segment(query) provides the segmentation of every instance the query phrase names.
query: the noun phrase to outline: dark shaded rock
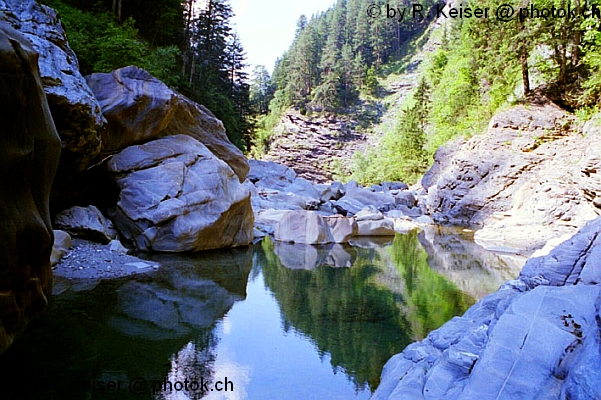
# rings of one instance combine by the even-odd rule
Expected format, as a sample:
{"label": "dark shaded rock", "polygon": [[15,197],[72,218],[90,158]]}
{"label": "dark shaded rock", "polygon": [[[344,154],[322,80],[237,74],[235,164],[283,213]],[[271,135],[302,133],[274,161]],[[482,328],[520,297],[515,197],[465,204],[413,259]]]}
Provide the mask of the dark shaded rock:
{"label": "dark shaded rock", "polygon": [[249,170],[248,162],[240,150],[228,140],[223,124],[206,107],[196,104],[184,96],[174,91],[142,69],[131,66],[108,73],[96,73],[87,77],[87,82],[94,93],[108,122],[107,129],[102,133],[103,150],[109,152],[118,151],[135,144],[140,144],[163,137],[181,134],[191,136],[203,144],[218,158],[226,162],[236,174],[241,182],[245,180]]}
{"label": "dark shaded rock", "polygon": [[64,230],[80,238],[87,239],[101,243],[107,244],[117,237],[117,233],[113,226],[112,222],[105,217],[96,206],[81,207],[77,206],[60,212],[54,219],[54,223],[56,227]]}
{"label": "dark shaded rock", "polygon": [[31,319],[42,313],[46,306],[51,287],[50,257],[54,240],[48,206],[48,198],[60,155],[60,141],[52,120],[38,71],[38,55],[25,36],[17,32],[4,22],[0,21],[0,124],[3,128],[0,137],[0,352],[4,351],[23,330]]}
{"label": "dark shaded rock", "polygon": [[529,259],[517,280],[507,282],[496,292],[484,298],[473,306],[461,317],[457,317],[431,333],[421,342],[410,345],[403,352],[392,357],[384,368],[381,384],[371,399],[468,399],[483,398],[508,399],[601,399],[601,328],[598,322],[601,317],[601,257],[601,218],[590,222],[570,240],[558,246],[545,257]]}
{"label": "dark shaded rock", "polygon": [[55,266],[72,246],[72,241],[71,237],[67,232],[59,230],[54,230],[54,242],[51,255],[51,266]]}
{"label": "dark shaded rock", "polygon": [[195,251],[247,245],[253,240],[253,216],[249,191],[225,162],[219,159],[202,144],[189,136],[176,134],[144,144],[129,147],[113,157],[107,166],[121,189],[120,198],[115,211],[112,215],[115,225],[126,238],[133,241],[138,249],[171,252]]}
{"label": "dark shaded rock", "polygon": [[39,69],[44,91],[46,94],[54,122],[62,143],[62,149],[57,180],[67,179],[87,168],[92,160],[100,154],[101,146],[100,133],[106,121],[102,115],[96,99],[80,73],[77,58],[68,45],[65,32],[56,12],[51,8],[39,4],[34,0],[0,0],[0,19],[6,20],[12,27],[21,32],[39,54]]}

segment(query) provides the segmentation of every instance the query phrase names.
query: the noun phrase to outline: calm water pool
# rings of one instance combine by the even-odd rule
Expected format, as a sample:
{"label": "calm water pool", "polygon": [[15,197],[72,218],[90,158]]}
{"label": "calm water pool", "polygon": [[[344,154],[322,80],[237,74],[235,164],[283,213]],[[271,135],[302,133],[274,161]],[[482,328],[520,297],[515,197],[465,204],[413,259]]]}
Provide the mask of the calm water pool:
{"label": "calm water pool", "polygon": [[433,231],[420,234],[398,235],[393,240],[360,242],[353,246],[296,246],[274,243],[268,239],[250,248],[185,256],[162,255],[146,256],[163,264],[157,272],[108,282],[71,282],[70,289],[55,297],[49,312],[31,324],[25,335],[0,359],[0,382],[4,399],[367,399],[378,385],[382,367],[389,357],[453,317],[462,313],[476,300],[516,273],[518,262],[475,250],[468,237]]}

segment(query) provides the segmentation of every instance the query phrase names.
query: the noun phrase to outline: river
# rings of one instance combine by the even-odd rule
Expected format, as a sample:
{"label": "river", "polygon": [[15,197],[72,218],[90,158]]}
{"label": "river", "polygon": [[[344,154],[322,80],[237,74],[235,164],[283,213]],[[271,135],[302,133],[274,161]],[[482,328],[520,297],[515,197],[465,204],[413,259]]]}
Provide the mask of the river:
{"label": "river", "polygon": [[387,239],[358,241],[352,246],[304,246],[275,243],[268,239],[248,248],[188,255],[148,255],[144,257],[162,263],[158,271],[110,281],[70,281],[68,289],[53,297],[48,313],[31,323],[25,334],[0,359],[0,382],[5,399],[368,399],[377,386],[384,362],[413,341],[419,340],[454,316],[460,315],[479,298],[495,290],[504,281],[516,276],[524,260],[516,256],[488,253],[473,243],[469,232],[434,229]]}

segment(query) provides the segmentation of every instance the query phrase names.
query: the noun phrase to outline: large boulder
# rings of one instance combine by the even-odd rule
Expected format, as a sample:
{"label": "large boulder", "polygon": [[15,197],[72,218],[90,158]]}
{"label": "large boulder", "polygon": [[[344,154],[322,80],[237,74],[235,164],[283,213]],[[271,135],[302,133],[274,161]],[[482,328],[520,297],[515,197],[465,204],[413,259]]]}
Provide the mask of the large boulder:
{"label": "large boulder", "polygon": [[121,189],[118,205],[112,216],[117,227],[124,236],[133,241],[138,249],[168,252],[194,251],[246,245],[253,240],[253,216],[248,188],[240,183],[238,177],[226,163],[218,158],[201,143],[189,136],[177,135],[167,137],[144,144],[129,147],[113,157],[108,163],[108,168]]}
{"label": "large boulder", "polygon": [[588,224],[573,238],[555,248],[545,257],[529,259],[517,280],[507,282],[496,292],[484,298],[473,306],[461,317],[455,317],[421,342],[410,345],[401,353],[392,357],[384,367],[381,383],[371,399],[470,399],[483,398],[508,399],[601,399],[601,329],[598,322],[601,317],[601,219],[596,219]]}
{"label": "large boulder", "polygon": [[[601,176],[600,172],[601,151],[596,134],[581,135],[573,122],[573,117],[553,104],[516,106],[493,117],[486,133],[462,142],[456,141],[436,152],[434,165],[421,182],[427,191],[427,210],[437,222],[464,225],[485,226],[475,235],[478,242],[487,247],[510,246],[516,249],[530,251],[541,247],[552,238],[574,233],[587,222],[601,214]],[[598,133],[598,127],[589,129]]]}
{"label": "large boulder", "polygon": [[102,135],[103,149],[108,152],[121,150],[131,145],[140,144],[163,137],[181,134],[191,136],[203,144],[218,158],[226,162],[233,170],[242,183],[245,179],[249,170],[248,162],[240,150],[233,145],[227,137],[223,124],[206,108],[193,102],[170,88],[147,72],[134,66],[117,69],[110,73],[97,73],[87,77],[87,82],[97,99],[108,124]]}
{"label": "large boulder", "polygon": [[0,127],[0,227],[0,354],[4,351],[25,328],[28,322],[44,310],[51,290],[51,276],[50,257],[54,240],[48,206],[50,189],[58,164],[61,146],[42,87],[37,63],[38,55],[26,37],[13,29],[4,22],[0,21]]}
{"label": "large boulder", "polygon": [[5,20],[23,35],[39,54],[39,68],[44,91],[47,97],[54,122],[62,143],[62,149],[57,179],[68,178],[86,169],[94,158],[101,153],[101,138],[100,133],[106,121],[94,96],[80,73],[77,57],[68,45],[66,34],[58,17],[56,11],[33,0],[0,0],[0,20]]}
{"label": "large boulder", "polygon": [[315,211],[289,211],[284,214],[275,227],[275,232],[274,237],[276,241],[303,244],[323,244],[332,243],[333,239],[330,233],[328,225],[323,217]]}

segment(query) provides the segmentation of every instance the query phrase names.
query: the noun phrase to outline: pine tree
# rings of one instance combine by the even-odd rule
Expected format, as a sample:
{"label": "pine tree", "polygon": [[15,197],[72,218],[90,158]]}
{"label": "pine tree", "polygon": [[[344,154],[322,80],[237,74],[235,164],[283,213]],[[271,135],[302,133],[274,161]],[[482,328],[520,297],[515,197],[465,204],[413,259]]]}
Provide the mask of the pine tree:
{"label": "pine tree", "polygon": [[265,66],[261,65],[257,65],[254,69],[250,89],[250,102],[255,114],[259,114],[263,115],[268,113],[269,109],[269,103],[273,97],[273,87],[269,73]]}

